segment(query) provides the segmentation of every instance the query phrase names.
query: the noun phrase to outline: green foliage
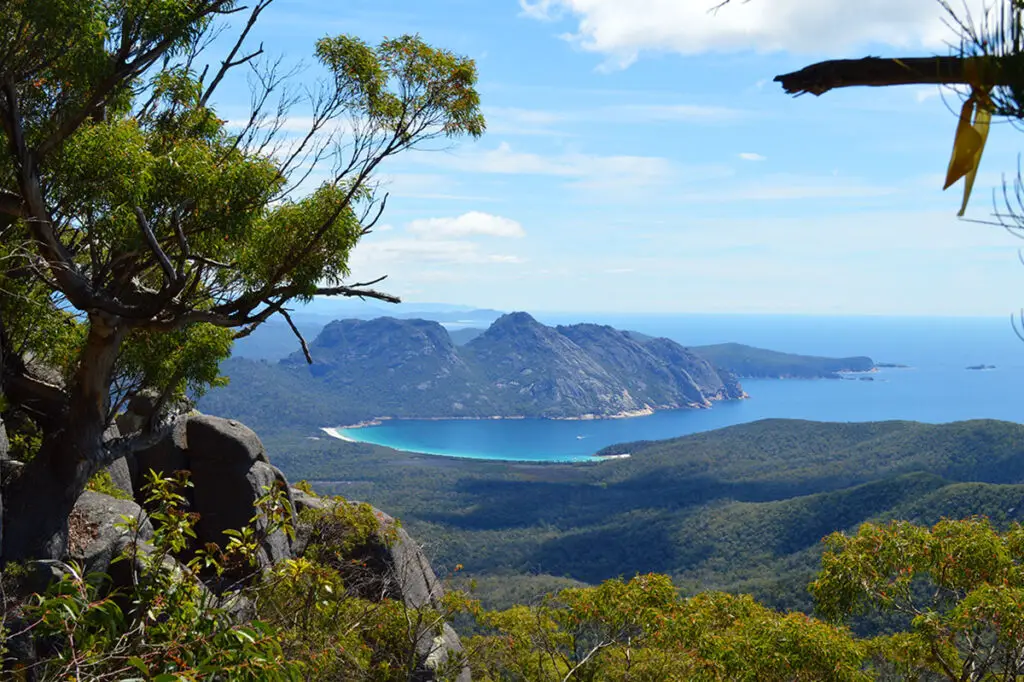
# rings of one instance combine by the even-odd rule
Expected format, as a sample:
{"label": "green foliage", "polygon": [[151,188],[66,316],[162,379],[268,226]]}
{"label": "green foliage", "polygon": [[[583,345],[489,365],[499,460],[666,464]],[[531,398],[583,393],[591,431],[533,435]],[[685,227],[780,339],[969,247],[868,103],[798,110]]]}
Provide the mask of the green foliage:
{"label": "green foliage", "polygon": [[467,641],[476,679],[525,681],[622,679],[639,680],[869,680],[862,670],[863,648],[848,632],[798,614],[780,614],[760,606],[749,597],[708,592],[685,600],[679,597],[668,576],[642,575],[629,581],[611,580],[593,588],[566,589],[533,607],[520,606],[498,613],[477,611],[477,617],[489,633]]}
{"label": "green foliage", "polygon": [[[49,642],[51,654],[40,661],[37,672],[39,679],[121,679],[174,680],[211,679],[253,680],[300,680],[298,665],[285,657],[273,629],[259,621],[238,624],[196,577],[208,557],[198,556],[185,566],[174,560],[193,540],[195,517],[183,511],[182,479],[164,479],[152,473],[147,486],[148,504],[154,509],[150,516],[156,531],[150,547],[143,551],[138,542],[139,518],[127,518],[122,527],[135,539],[115,561],[126,563],[133,576],[127,594],[109,593],[104,576],[84,576],[78,566],[65,565],[60,579],[41,594],[36,595],[23,607],[24,621],[32,624],[30,634],[38,641]],[[273,517],[273,495],[260,502],[261,515]],[[251,544],[239,551],[251,552],[256,548]]]}
{"label": "green foliage", "polygon": [[466,133],[477,138],[484,132],[485,122],[479,110],[479,97],[474,88],[477,76],[474,61],[447,51],[430,47],[417,36],[407,36],[385,40],[375,50],[357,38],[346,36],[320,39],[316,47],[316,53],[321,62],[330,68],[337,88],[352,108],[399,137],[415,134],[406,126],[410,111],[421,112],[422,125],[440,125],[442,133],[449,138]]}
{"label": "green foliage", "polygon": [[1001,533],[984,517],[959,521],[943,520],[929,528],[898,521],[887,525],[863,524],[855,535],[834,534],[827,538],[821,573],[811,588],[821,611],[832,618],[843,618],[860,611],[897,611],[911,618],[911,630],[875,640],[875,652],[883,661],[910,676],[933,674],[952,680],[991,681],[1017,679],[1024,671],[1024,530],[1017,523]]}
{"label": "green foliage", "polygon": [[338,496],[329,500],[326,510],[308,509],[299,514],[300,520],[310,526],[310,541],[306,554],[312,556],[322,563],[335,564],[358,547],[365,545],[370,539],[377,536],[386,544],[392,544],[397,538],[397,525],[393,523],[385,525],[378,517],[372,506],[366,503],[350,503]]}
{"label": "green foliage", "polygon": [[[60,579],[21,607],[22,622],[29,623],[30,636],[47,644],[49,653],[37,668],[41,680],[75,679],[204,680],[296,680],[339,679],[370,682],[406,681],[420,663],[419,638],[436,636],[445,622],[462,606],[457,596],[417,610],[379,592],[387,578],[364,566],[352,569],[349,552],[379,533],[379,520],[366,506],[335,499],[325,512],[307,514],[300,522],[312,524],[314,544],[307,556],[283,561],[253,581],[261,541],[269,532],[294,532],[284,490],[269,490],[255,503],[259,511],[247,527],[229,532],[225,547],[208,546],[193,552],[195,515],[185,511],[187,477],[164,478],[150,472],[146,488],[148,516],[156,532],[147,547],[139,545],[140,519],[126,518],[122,527],[133,540],[115,562],[126,564],[133,577],[124,592],[109,592],[106,576],[84,576],[78,566],[65,565]],[[12,562],[3,574],[5,594],[12,594],[28,573]],[[231,615],[230,605],[248,601],[256,607],[255,619],[243,621]],[[454,679],[463,663],[455,657],[438,673],[438,680]],[[214,578],[222,591],[214,595],[199,578]],[[174,557],[191,557],[185,564]]]}
{"label": "green foliage", "polygon": [[16,461],[25,462],[31,461],[39,451],[42,445],[42,433],[36,424],[24,415],[17,415],[21,418],[15,422],[5,417],[5,426],[9,441],[8,455]]}
{"label": "green foliage", "polygon": [[[299,523],[308,532],[308,545],[302,557],[281,562],[265,577],[259,590],[258,610],[261,618],[275,626],[280,643],[290,659],[303,662],[305,679],[334,679],[397,682],[409,680],[419,662],[416,642],[422,637],[433,638],[459,607],[457,600],[413,609],[400,598],[393,598],[388,584],[395,576],[381,575],[381,566],[366,566],[364,549],[368,542],[394,542],[397,524],[384,525],[369,505],[349,503],[341,497],[328,500],[322,509],[308,508],[300,516]],[[461,669],[461,662],[454,659],[436,675],[440,681],[455,677]]]}
{"label": "green foliage", "polygon": [[[346,580],[340,570],[305,557],[283,562],[269,575],[259,603],[261,615],[278,628],[278,638],[290,659],[303,662],[305,679],[326,679],[363,680],[377,682],[403,682],[409,679],[418,663],[415,632],[422,629],[434,637],[451,614],[431,607],[412,609],[399,599],[386,598],[374,600],[359,596],[359,583],[354,580]],[[441,674],[438,679],[448,679],[447,675]]]}
{"label": "green foliage", "polygon": [[117,499],[128,500],[132,499],[131,495],[116,486],[110,473],[108,470],[101,470],[92,476],[87,485],[87,489],[99,493],[104,494]]}

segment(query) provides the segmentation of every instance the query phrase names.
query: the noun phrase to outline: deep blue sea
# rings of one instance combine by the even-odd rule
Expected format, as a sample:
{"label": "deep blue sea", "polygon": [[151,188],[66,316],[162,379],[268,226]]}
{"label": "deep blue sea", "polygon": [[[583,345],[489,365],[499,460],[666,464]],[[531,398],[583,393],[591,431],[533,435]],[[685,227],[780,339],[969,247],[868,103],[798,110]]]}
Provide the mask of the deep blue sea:
{"label": "deep blue sea", "polygon": [[[373,427],[342,430],[348,438],[415,452],[472,458],[535,461],[583,460],[605,446],[632,441],[669,438],[767,418],[795,418],[828,421],[869,421],[899,419],[937,423],[985,417],[1024,423],[1024,343],[1014,333],[1009,319],[699,315],[671,316],[608,315],[536,315],[544,323],[597,322],[653,335],[668,337],[688,346],[732,341],[792,353],[831,356],[869,355],[877,362],[909,365],[910,369],[885,369],[871,375],[875,381],[845,380],[744,380],[749,400],[717,404],[710,410],[665,411],[639,418],[589,421],[510,420],[394,421]],[[966,370],[967,365],[996,365],[995,370]]]}

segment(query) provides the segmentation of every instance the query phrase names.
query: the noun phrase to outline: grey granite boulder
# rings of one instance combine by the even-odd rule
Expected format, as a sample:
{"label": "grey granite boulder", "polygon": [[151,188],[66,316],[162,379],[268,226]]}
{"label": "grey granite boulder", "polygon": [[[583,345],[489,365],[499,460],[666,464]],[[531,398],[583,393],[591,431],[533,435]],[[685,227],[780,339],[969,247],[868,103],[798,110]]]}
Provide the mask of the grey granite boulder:
{"label": "grey granite boulder", "polygon": [[254,431],[239,422],[212,416],[198,414],[187,417],[186,436],[188,448],[194,459],[196,454],[209,458],[215,457],[219,460],[240,466],[247,466],[257,462],[269,463],[263,444]]}
{"label": "grey granite boulder", "polygon": [[114,487],[124,493],[130,498],[134,498],[134,487],[131,473],[127,459],[125,457],[121,457],[106,467],[105,470],[110,476]]}
{"label": "grey granite boulder", "polygon": [[6,481],[5,472],[2,463],[9,460],[9,449],[10,445],[3,420],[0,418],[0,549],[3,545],[3,510],[2,489],[3,485]]}
{"label": "grey granite boulder", "polygon": [[150,447],[137,452],[126,460],[128,464],[136,497],[140,502],[143,495],[142,490],[146,482],[150,470],[166,475],[189,468],[188,447],[186,436],[188,418],[180,418],[171,425],[161,439]]}
{"label": "grey granite boulder", "polygon": [[[176,471],[188,471],[192,486],[184,491],[191,511],[200,515],[195,528],[198,544],[215,543],[224,547],[229,539],[223,531],[241,529],[257,516],[256,501],[275,485],[288,491],[287,481],[281,472],[269,464],[263,444],[252,430],[236,421],[195,413],[179,417],[172,422],[163,438],[151,447],[135,455],[133,477],[137,501],[142,502],[142,488],[150,470],[169,475]],[[277,531],[262,539],[260,565],[269,566],[292,555],[289,540],[284,533]],[[257,531],[266,530],[257,523]]]}
{"label": "grey granite boulder", "polygon": [[9,455],[9,449],[10,445],[5,425],[1,417],[0,419],[0,460],[8,459]]}
{"label": "grey granite boulder", "polygon": [[[194,504],[193,510],[200,514],[195,533],[201,542],[214,542],[222,546],[226,545],[228,538],[224,531],[246,527],[257,514],[256,501],[276,486],[282,486],[287,490],[287,482],[280,471],[264,461],[246,463],[232,458],[210,457],[205,455],[192,457],[192,473]],[[291,557],[291,547],[287,537],[282,531],[276,531],[263,538],[260,559],[261,566],[269,566]],[[263,534],[266,528],[263,522],[257,521],[257,531]]]}
{"label": "grey granite boulder", "polygon": [[[112,483],[115,488],[119,490],[130,498],[134,498],[134,487],[131,473],[128,461],[125,457],[121,457],[106,467],[105,470],[109,475]],[[120,437],[120,430],[116,423],[111,425],[104,434],[104,442],[108,443]]]}
{"label": "grey granite boulder", "polygon": [[[129,500],[122,500],[100,493],[85,491],[78,500],[70,516],[69,549],[69,558],[80,563],[86,574],[93,573],[110,574],[112,562],[130,542],[136,539],[143,543],[153,538],[153,529],[139,505]],[[139,519],[138,533],[135,537],[119,525],[125,524],[126,517]]]}

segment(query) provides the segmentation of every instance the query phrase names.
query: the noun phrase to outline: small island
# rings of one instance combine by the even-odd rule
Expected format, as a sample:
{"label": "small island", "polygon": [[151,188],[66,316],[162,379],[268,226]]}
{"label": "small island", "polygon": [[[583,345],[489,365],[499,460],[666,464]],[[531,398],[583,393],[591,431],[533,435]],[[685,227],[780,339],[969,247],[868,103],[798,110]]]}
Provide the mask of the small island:
{"label": "small island", "polygon": [[996,366],[992,365],[978,364],[980,365],[974,365],[966,367],[967,370],[981,371],[988,370],[992,370],[996,369]]}
{"label": "small island", "polygon": [[911,367],[905,364],[891,363],[880,363],[882,362],[874,364],[876,368],[885,369],[908,369]]}

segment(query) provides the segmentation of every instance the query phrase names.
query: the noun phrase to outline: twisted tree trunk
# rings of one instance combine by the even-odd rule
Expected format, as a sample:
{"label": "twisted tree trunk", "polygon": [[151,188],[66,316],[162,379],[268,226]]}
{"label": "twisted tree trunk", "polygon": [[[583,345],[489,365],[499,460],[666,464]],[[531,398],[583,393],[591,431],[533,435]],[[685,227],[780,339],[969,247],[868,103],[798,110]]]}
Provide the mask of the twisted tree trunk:
{"label": "twisted tree trunk", "polygon": [[110,379],[126,328],[118,319],[93,313],[90,317],[88,337],[79,359],[78,370],[68,390],[66,417],[60,429],[46,433],[41,450],[5,490],[3,560],[56,559],[66,554],[69,516],[90,478],[106,464],[103,441],[108,412]]}

